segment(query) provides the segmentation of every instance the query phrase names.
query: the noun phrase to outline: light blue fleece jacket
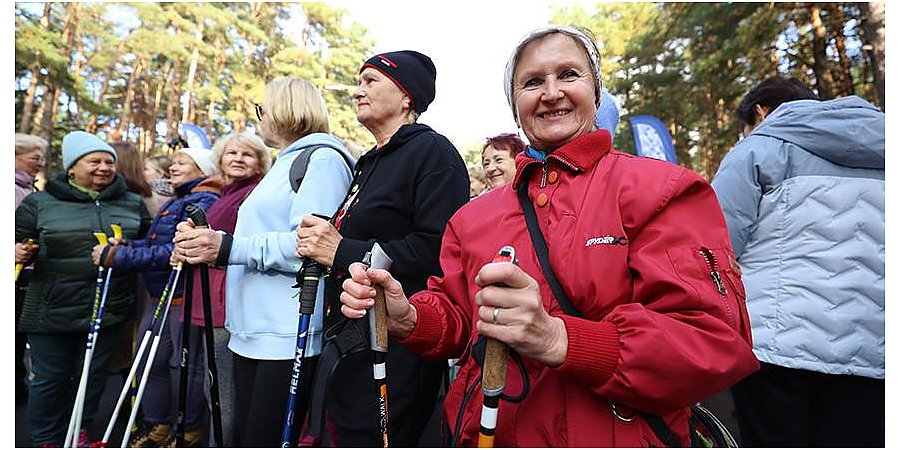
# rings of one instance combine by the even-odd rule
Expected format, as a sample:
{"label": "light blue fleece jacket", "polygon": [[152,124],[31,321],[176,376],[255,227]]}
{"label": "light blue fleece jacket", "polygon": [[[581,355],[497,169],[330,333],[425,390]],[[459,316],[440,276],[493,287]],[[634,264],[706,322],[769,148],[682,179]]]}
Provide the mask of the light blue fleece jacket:
{"label": "light blue fleece jacket", "polygon": [[[327,145],[347,152],[339,140],[329,134],[313,133],[293,143],[280,153],[271,169],[243,203],[239,210],[227,271],[226,327],[231,334],[228,346],[232,351],[247,358],[263,360],[277,360],[294,359],[299,316],[297,289],[292,288],[301,263],[295,256],[297,228],[303,216],[317,213],[331,216],[336,212],[351,182],[351,173],[342,156],[335,151],[319,150],[311,157],[305,177],[297,192],[293,193],[289,178],[290,167],[297,156],[313,147]],[[322,350],[324,284],[320,282],[315,312],[311,320],[305,356],[314,356]]]}

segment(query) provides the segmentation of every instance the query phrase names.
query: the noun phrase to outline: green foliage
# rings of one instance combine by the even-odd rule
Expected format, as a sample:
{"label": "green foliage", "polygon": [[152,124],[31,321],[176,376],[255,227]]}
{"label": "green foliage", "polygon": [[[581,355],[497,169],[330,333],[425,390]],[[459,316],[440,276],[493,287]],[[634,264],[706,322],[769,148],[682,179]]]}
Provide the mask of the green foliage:
{"label": "green foliage", "polygon": [[[348,22],[345,10],[318,3],[291,4],[287,3],[157,2],[153,3],[90,3],[74,4],[52,3],[46,27],[41,25],[45,3],[16,3],[16,75],[16,119],[17,127],[27,105],[29,114],[36,115],[48,109],[54,88],[61,91],[58,113],[52,118],[50,130],[41,128],[40,118],[33,118],[21,131],[47,135],[54,140],[72,129],[87,129],[115,140],[137,141],[142,150],[149,153],[174,134],[183,116],[209,131],[212,139],[228,132],[256,126],[252,103],[262,101],[265,83],[279,76],[295,76],[309,79],[322,90],[331,115],[332,132],[367,148],[373,143],[371,135],[356,122],[354,103],[345,87],[355,85],[356,72],[374,44],[361,24]],[[69,22],[76,45],[66,46],[63,28]],[[25,87],[37,76],[38,86],[30,99]],[[159,127],[167,131],[156,134]]]}
{"label": "green foliage", "polygon": [[[813,72],[812,31],[809,8],[821,4],[823,20],[831,33],[829,59],[823,63],[835,80],[842,76],[835,45],[838,37],[859,41],[854,25],[862,19],[858,7],[851,3],[809,4],[789,3],[598,3],[591,11],[578,6],[556,8],[551,22],[581,26],[593,32],[601,49],[603,85],[616,97],[622,114],[614,146],[625,151],[634,152],[634,144],[628,118],[637,115],[654,115],[668,125],[673,136],[679,161],[710,179],[714,175],[720,161],[737,140],[741,128],[731,113],[749,89],[767,77],[776,74],[797,77],[815,89],[817,81]],[[875,100],[873,81],[867,74],[865,58],[851,59],[853,90],[835,91],[838,96],[856,94]]]}

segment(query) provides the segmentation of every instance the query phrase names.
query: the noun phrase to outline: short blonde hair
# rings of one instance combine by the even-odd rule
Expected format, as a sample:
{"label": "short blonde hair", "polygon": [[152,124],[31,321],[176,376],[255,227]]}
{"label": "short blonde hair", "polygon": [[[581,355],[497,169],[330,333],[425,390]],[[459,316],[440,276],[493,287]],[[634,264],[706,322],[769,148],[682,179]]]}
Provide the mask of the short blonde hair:
{"label": "short blonde hair", "polygon": [[303,78],[278,78],[268,83],[265,89],[263,108],[265,113],[270,115],[273,133],[283,138],[292,138],[297,139],[316,132],[329,133],[328,111],[321,93],[313,84]]}
{"label": "short blonde hair", "polygon": [[238,133],[232,132],[224,137],[217,139],[212,149],[213,153],[213,161],[215,165],[225,178],[224,172],[221,167],[221,160],[225,151],[229,144],[235,144],[253,150],[259,162],[260,176],[264,176],[271,167],[272,160],[270,150],[258,136],[249,132]]}
{"label": "short blonde hair", "polygon": [[21,133],[15,133],[15,154],[18,155],[30,153],[35,150],[41,150],[42,153],[46,154],[49,146],[48,142],[42,138],[37,136]]}

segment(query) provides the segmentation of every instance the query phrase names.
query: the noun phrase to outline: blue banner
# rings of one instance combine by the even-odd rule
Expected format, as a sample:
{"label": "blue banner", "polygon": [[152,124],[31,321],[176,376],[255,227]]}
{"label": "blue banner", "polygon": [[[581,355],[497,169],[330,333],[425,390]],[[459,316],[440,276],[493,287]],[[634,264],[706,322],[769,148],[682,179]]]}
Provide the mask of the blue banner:
{"label": "blue banner", "polygon": [[211,149],[211,144],[204,130],[200,127],[196,125],[182,122],[181,129],[186,140],[190,148],[200,148]]}
{"label": "blue banner", "polygon": [[655,117],[647,115],[633,116],[629,120],[634,136],[637,155],[647,157],[668,161],[677,164],[677,159],[671,135],[664,123]]}

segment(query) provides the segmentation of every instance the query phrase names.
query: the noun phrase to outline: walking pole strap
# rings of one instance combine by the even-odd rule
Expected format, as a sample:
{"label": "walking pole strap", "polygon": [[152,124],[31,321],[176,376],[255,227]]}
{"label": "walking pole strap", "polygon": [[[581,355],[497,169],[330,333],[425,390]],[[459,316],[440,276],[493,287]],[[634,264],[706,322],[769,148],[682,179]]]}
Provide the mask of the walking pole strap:
{"label": "walking pole strap", "polygon": [[538,259],[544,276],[548,283],[555,298],[566,314],[577,317],[582,317],[581,313],[576,309],[564,291],[552,268],[549,257],[549,251],[544,237],[539,226],[534,206],[528,196],[528,185],[527,181],[523,181],[517,189],[518,198],[524,212],[526,224]]}

